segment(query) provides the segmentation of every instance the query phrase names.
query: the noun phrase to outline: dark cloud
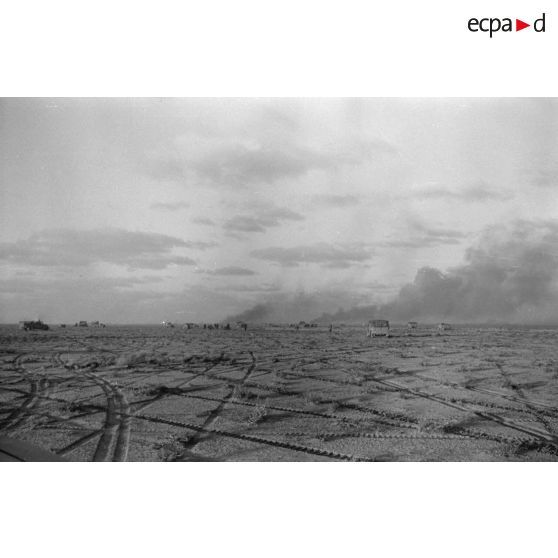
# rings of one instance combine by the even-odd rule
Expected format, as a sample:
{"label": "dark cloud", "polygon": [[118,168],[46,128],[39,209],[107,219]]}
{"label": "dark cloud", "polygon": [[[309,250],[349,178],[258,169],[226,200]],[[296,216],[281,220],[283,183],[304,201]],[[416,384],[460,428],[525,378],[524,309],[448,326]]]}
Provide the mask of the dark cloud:
{"label": "dark cloud", "polygon": [[178,211],[178,210],[187,208],[191,205],[186,202],[176,202],[172,203],[154,203],[150,206],[152,209],[166,211]]}
{"label": "dark cloud", "polygon": [[347,269],[351,267],[352,267],[353,263],[349,261],[341,260],[339,261],[332,261],[323,265],[324,268],[333,269]]}
{"label": "dark cloud", "polygon": [[275,142],[253,140],[249,141],[224,141],[204,138],[203,145],[201,141],[197,141],[198,149],[185,149],[181,152],[177,152],[176,148],[169,149],[173,154],[155,155],[148,156],[141,164],[144,171],[151,177],[157,179],[183,181],[191,177],[210,185],[242,186],[272,184],[279,180],[298,178],[314,170],[329,170],[344,166],[355,166],[381,156],[392,156],[398,153],[397,149],[387,142],[376,139],[365,140],[358,138],[341,145],[333,145],[325,149],[304,147],[291,141]]}
{"label": "dark cloud", "polygon": [[169,267],[170,265],[185,266],[195,265],[196,261],[188,257],[184,256],[151,255],[144,257],[130,258],[126,263],[128,270],[145,269],[160,270]]}
{"label": "dark cloud", "polygon": [[236,232],[265,232],[268,228],[280,226],[283,221],[300,221],[305,220],[303,216],[295,212],[285,208],[270,208],[272,209],[256,210],[257,215],[237,215],[225,222],[224,227],[226,230]]}
{"label": "dark cloud", "polygon": [[192,222],[198,224],[203,225],[212,226],[216,225],[214,221],[208,218],[202,217],[196,217],[192,219]]}
{"label": "dark cloud", "polygon": [[156,179],[182,181],[191,176],[208,184],[241,186],[253,184],[270,184],[279,179],[297,177],[317,168],[328,168],[331,163],[325,156],[313,151],[293,146],[283,146],[279,148],[272,146],[248,146],[242,143],[231,143],[224,145],[220,141],[216,141],[214,146],[210,144],[205,152],[195,154],[187,153],[153,157],[142,164],[143,170],[151,177]]}
{"label": "dark cloud", "polygon": [[393,285],[376,281],[372,281],[365,284],[358,285],[360,288],[375,292],[393,292],[399,289]]}
{"label": "dark cloud", "polygon": [[318,243],[312,245],[287,248],[281,247],[271,247],[252,251],[251,255],[256,258],[277,263],[284,266],[295,266],[302,263],[315,263],[330,267],[339,268],[344,268],[356,263],[361,263],[369,260],[373,257],[369,250],[364,244],[336,245],[324,243]]}
{"label": "dark cloud", "polygon": [[9,263],[36,266],[85,266],[97,263],[108,263],[121,265],[133,269],[163,269],[170,265],[194,265],[195,261],[185,256],[173,254],[173,249],[190,247],[190,243],[178,238],[156,233],[134,232],[113,228],[88,230],[52,229],[32,234],[28,239],[0,244],[0,260]]}
{"label": "dark cloud", "polygon": [[266,232],[267,227],[260,218],[256,217],[246,216],[239,216],[234,217],[230,219],[224,224],[224,228],[230,231],[247,232]]}
{"label": "dark cloud", "polygon": [[249,269],[235,266],[230,266],[211,270],[206,270],[203,272],[210,275],[223,276],[253,276],[257,273]]}
{"label": "dark cloud", "polygon": [[218,246],[218,243],[213,241],[184,241],[184,246],[188,248],[195,249],[204,250]]}
{"label": "dark cloud", "polygon": [[413,248],[419,248],[443,244],[453,245],[454,244],[460,244],[468,235],[462,231],[429,225],[418,221],[410,221],[407,224],[410,231],[396,238],[394,238],[378,243],[378,246],[390,247]]}
{"label": "dark cloud", "polygon": [[528,176],[531,183],[537,187],[546,188],[554,187],[558,186],[558,165],[554,166],[555,167],[544,166],[527,171]]}
{"label": "dark cloud", "polygon": [[360,204],[360,198],[354,195],[348,195],[317,195],[312,198],[314,202],[320,205],[339,208],[348,207],[354,206]]}
{"label": "dark cloud", "polygon": [[329,166],[327,159],[322,155],[313,151],[294,147],[277,148],[269,147],[250,148],[237,144],[221,150],[202,160],[191,163],[196,173],[214,183],[231,183],[235,184],[256,183],[272,183],[279,179],[298,177],[313,169],[320,168],[325,168]]}
{"label": "dark cloud", "polygon": [[236,285],[226,285],[218,288],[224,291],[244,292],[249,293],[258,293],[262,292],[269,293],[275,293],[281,291],[280,287],[273,285],[258,285],[252,286],[243,284],[241,285]]}
{"label": "dark cloud", "polygon": [[513,194],[501,191],[491,188],[489,184],[483,181],[479,181],[465,184],[458,188],[447,188],[440,185],[433,185],[418,192],[416,196],[423,199],[436,199],[457,200],[469,202],[502,201],[510,199]]}

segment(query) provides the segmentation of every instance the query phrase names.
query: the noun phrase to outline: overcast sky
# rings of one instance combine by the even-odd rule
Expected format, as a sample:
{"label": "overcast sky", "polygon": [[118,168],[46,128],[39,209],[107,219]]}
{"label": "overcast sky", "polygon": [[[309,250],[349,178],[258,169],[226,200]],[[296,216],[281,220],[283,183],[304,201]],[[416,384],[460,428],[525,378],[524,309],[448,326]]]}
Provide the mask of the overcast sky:
{"label": "overcast sky", "polygon": [[0,321],[9,322],[40,317],[49,322],[74,322],[82,319],[121,323],[215,321],[271,301],[285,306],[280,319],[297,319],[301,310],[316,314],[389,301],[426,266],[445,271],[461,266],[490,230],[528,222],[535,228],[558,220],[558,103],[556,99],[97,99],[0,99]]}

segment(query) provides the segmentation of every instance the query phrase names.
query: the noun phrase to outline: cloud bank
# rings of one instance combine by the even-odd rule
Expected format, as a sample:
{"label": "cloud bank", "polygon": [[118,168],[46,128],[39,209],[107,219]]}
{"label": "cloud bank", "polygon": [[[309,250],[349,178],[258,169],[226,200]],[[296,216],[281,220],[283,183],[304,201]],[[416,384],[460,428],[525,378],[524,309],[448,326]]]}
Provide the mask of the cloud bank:
{"label": "cloud bank", "polygon": [[189,179],[218,187],[229,186],[244,187],[265,185],[269,186],[279,181],[297,179],[315,170],[330,170],[342,167],[352,167],[380,157],[392,157],[398,155],[397,148],[384,140],[369,138],[365,139],[356,137],[319,146],[310,147],[299,143],[291,136],[274,137],[269,131],[268,126],[263,125],[261,130],[253,129],[251,139],[247,140],[245,136],[237,139],[222,139],[196,135],[187,135],[176,138],[172,146],[161,152],[149,153],[139,166],[152,179],[184,182]]}
{"label": "cloud bank", "polygon": [[338,268],[350,267],[352,264],[365,262],[371,259],[372,255],[369,248],[365,245],[360,243],[342,244],[317,243],[310,245],[303,245],[295,247],[286,248],[278,246],[255,250],[251,252],[251,256],[259,259],[273,262],[286,267],[294,267],[300,264],[311,263],[320,264],[325,267]]}
{"label": "cloud bank", "polygon": [[258,215],[236,215],[225,222],[224,229],[229,231],[245,233],[260,232],[265,232],[268,228],[280,226],[284,221],[300,221],[305,220],[303,216],[293,211],[286,208],[271,208],[263,210],[257,211]]}
{"label": "cloud bank", "polygon": [[252,276],[257,274],[254,271],[249,269],[237,266],[229,266],[211,270],[206,270],[203,272],[209,275],[222,276]]}

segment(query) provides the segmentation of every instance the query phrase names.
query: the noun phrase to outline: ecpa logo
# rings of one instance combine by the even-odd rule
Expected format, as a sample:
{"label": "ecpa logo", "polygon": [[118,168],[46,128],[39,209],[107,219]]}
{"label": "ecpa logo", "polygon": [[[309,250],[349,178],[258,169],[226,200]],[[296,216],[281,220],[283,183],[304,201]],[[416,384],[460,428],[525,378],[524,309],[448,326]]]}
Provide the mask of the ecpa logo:
{"label": "ecpa logo", "polygon": [[[488,32],[491,39],[495,32],[512,32],[513,30],[512,18],[484,18],[480,19],[472,18],[468,22],[468,29],[472,32]],[[535,32],[545,32],[545,13],[543,13],[541,17],[535,20],[532,27]],[[532,25],[519,19],[515,19],[515,32],[520,31],[531,26]]]}

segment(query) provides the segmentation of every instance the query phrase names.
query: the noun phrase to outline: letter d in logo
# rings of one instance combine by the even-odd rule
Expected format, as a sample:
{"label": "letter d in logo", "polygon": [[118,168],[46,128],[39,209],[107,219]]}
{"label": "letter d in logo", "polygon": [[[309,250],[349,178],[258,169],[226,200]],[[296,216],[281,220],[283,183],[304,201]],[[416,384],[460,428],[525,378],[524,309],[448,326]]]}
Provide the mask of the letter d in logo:
{"label": "letter d in logo", "polygon": [[545,32],[545,13],[543,13],[541,18],[538,19],[534,21],[533,27],[536,32]]}

